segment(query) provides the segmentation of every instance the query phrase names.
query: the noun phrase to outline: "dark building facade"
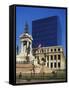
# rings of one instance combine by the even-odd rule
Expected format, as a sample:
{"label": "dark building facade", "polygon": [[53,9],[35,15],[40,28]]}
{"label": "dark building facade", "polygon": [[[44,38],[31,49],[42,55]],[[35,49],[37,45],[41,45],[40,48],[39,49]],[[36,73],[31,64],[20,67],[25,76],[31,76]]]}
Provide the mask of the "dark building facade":
{"label": "dark building facade", "polygon": [[32,47],[35,48],[39,46],[40,45],[43,47],[52,46],[61,45],[61,38],[60,37],[61,33],[60,24],[58,16],[51,16],[51,17],[40,19],[32,21],[32,34],[33,40]]}

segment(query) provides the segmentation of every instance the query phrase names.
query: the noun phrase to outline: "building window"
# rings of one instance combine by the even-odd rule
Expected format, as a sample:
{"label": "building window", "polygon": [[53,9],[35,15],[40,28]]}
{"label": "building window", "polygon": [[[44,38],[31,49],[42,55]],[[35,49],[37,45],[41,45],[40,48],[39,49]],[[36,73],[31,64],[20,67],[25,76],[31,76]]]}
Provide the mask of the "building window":
{"label": "building window", "polygon": [[51,49],[51,53],[53,50],[54,49]]}
{"label": "building window", "polygon": [[53,50],[56,51],[56,49]]}
{"label": "building window", "polygon": [[58,68],[60,68],[60,62],[58,62]]}
{"label": "building window", "polygon": [[60,51],[60,48],[58,48],[58,51]]}
{"label": "building window", "polygon": [[56,54],[55,56],[54,54],[54,60],[58,59],[57,58]]}
{"label": "building window", "polygon": [[51,54],[51,60],[53,60],[53,56]]}
{"label": "building window", "polygon": [[47,56],[47,60],[49,60],[49,56]]}
{"label": "building window", "polygon": [[51,63],[51,68],[53,68],[53,63]]}
{"label": "building window", "polygon": [[60,55],[58,55],[58,59],[60,60]]}
{"label": "building window", "polygon": [[54,63],[54,67],[56,68],[56,63]]}

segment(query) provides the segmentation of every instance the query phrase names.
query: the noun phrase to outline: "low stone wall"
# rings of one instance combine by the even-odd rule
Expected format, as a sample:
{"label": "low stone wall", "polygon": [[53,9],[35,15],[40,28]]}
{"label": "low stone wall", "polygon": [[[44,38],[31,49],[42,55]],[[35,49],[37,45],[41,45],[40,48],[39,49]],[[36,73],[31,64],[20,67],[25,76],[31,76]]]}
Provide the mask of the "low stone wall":
{"label": "low stone wall", "polygon": [[44,74],[48,73],[49,74],[53,72],[54,73],[58,72],[56,71],[60,72],[64,70],[58,69],[49,69],[48,67],[39,65],[35,65],[35,66],[31,64],[16,64],[16,73],[18,76],[21,72],[21,74],[27,74],[25,73],[29,74],[33,73],[31,74],[35,73],[37,74],[41,73],[39,74],[43,73],[41,74],[46,73]]}

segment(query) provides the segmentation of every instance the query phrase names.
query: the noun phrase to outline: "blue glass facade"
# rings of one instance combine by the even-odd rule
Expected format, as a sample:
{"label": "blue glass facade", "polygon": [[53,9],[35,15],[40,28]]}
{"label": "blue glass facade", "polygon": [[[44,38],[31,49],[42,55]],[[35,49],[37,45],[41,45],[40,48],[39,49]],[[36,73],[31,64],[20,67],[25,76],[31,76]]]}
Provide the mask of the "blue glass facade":
{"label": "blue glass facade", "polygon": [[[33,21],[32,22],[32,34],[33,40],[32,47],[34,47],[34,48],[39,46],[41,44],[42,47],[52,46],[56,46],[56,45],[60,44],[60,39],[61,38],[57,37],[61,35],[61,32],[59,24],[58,17],[57,16],[53,16],[51,17],[45,18]],[[59,29],[58,27],[59,25]],[[60,33],[59,31],[60,29]],[[58,36],[58,34],[59,34],[59,35]]]}

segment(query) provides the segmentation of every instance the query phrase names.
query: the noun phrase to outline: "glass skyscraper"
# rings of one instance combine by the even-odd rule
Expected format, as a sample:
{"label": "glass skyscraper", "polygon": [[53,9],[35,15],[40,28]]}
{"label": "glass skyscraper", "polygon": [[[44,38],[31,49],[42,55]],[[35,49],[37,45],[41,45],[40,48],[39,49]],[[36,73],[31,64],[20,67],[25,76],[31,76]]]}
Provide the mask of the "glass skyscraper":
{"label": "glass skyscraper", "polygon": [[61,28],[60,21],[58,16],[50,16],[52,17],[44,18],[32,21],[32,34],[33,40],[32,47],[35,48],[39,46],[40,45],[43,47],[52,46],[61,45],[61,40],[60,36],[62,35],[61,32]]}

